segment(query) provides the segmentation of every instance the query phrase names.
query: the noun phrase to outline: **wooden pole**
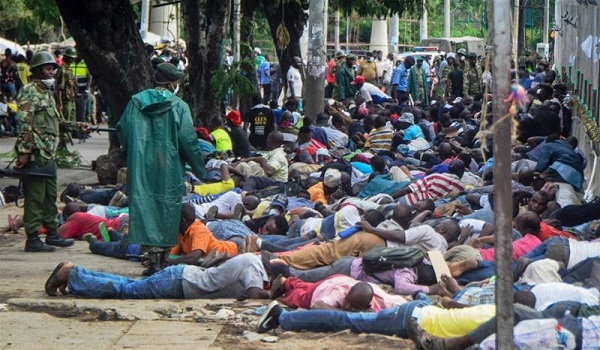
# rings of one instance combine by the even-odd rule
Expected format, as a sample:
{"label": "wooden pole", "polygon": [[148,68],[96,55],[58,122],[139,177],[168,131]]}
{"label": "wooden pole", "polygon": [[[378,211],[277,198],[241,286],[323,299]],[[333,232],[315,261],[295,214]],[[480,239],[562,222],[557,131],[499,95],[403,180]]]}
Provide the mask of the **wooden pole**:
{"label": "wooden pole", "polygon": [[493,177],[494,186],[495,240],[496,253],[495,258],[497,278],[495,288],[497,328],[496,337],[496,349],[514,349],[513,334],[513,283],[512,260],[512,205],[511,168],[512,118],[508,116],[510,106],[503,101],[510,93],[511,28],[510,18],[511,8],[511,2],[504,0],[491,0],[492,29],[493,99],[493,145],[494,167]]}

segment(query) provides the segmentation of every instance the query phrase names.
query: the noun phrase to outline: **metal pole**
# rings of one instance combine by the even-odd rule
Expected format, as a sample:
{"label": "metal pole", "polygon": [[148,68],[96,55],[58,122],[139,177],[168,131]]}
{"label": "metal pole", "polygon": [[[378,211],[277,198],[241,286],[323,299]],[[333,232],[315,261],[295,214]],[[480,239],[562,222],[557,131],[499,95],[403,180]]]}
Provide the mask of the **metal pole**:
{"label": "metal pole", "polygon": [[388,52],[395,54],[398,50],[399,25],[399,17],[397,13],[389,18],[388,27],[388,37],[389,45]]}
{"label": "metal pole", "polygon": [[427,10],[426,3],[427,2],[423,1],[422,9],[423,11],[420,23],[420,41],[424,40],[428,38],[428,14]]}
{"label": "metal pole", "polygon": [[148,31],[149,23],[149,18],[150,0],[142,0],[141,9],[140,30],[142,38],[143,39],[145,39]]}
{"label": "metal pole", "polygon": [[497,275],[496,286],[496,312],[497,318],[496,349],[514,349],[513,334],[513,284],[512,261],[512,200],[511,177],[511,117],[506,117],[509,112],[509,104],[503,102],[504,98],[510,94],[510,84],[511,30],[510,19],[511,5],[509,0],[491,0],[492,18],[490,22],[492,26],[493,92],[493,119],[494,123],[493,144],[494,168],[494,209],[496,221],[495,242],[496,255],[495,259]]}
{"label": "metal pole", "polygon": [[446,38],[450,38],[451,36],[451,13],[450,0],[444,0],[444,37]]}
{"label": "metal pole", "polygon": [[306,81],[305,82],[306,86],[305,93],[305,114],[315,119],[317,114],[324,111],[324,89],[326,70],[326,63],[324,40],[325,35],[324,16],[325,7],[324,0],[311,0],[309,6],[308,41]]}
{"label": "metal pole", "polygon": [[550,13],[549,15],[550,9],[550,0],[545,0],[544,11],[544,16],[543,37],[543,43],[547,45],[549,42],[549,38],[548,40],[549,34],[549,23]]}
{"label": "metal pole", "polygon": [[334,25],[334,52],[338,52],[340,49],[340,42],[339,38],[340,34],[340,14],[339,10],[335,10]]}
{"label": "metal pole", "polygon": [[350,33],[350,16],[347,16],[346,19],[346,53],[348,53],[350,52],[349,47]]}

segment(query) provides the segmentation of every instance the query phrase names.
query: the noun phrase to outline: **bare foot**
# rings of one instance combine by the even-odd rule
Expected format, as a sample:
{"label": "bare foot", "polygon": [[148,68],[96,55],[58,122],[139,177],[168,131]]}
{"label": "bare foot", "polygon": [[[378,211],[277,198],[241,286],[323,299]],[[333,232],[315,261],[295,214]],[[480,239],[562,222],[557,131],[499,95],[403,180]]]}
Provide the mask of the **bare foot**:
{"label": "bare foot", "polygon": [[453,293],[450,292],[445,285],[443,281],[439,281],[441,282],[438,282],[438,289],[439,287],[438,295],[442,296],[443,297],[448,297],[452,298],[453,297]]}
{"label": "bare foot", "polygon": [[447,274],[442,274],[441,276],[441,280],[442,280],[446,288],[450,293],[454,294],[461,290],[461,287],[460,287],[455,279],[446,275]]}
{"label": "bare foot", "polygon": [[448,266],[452,277],[457,277],[468,271],[475,270],[478,266],[478,261],[475,259],[467,259],[469,260],[465,260],[458,262],[449,264]]}

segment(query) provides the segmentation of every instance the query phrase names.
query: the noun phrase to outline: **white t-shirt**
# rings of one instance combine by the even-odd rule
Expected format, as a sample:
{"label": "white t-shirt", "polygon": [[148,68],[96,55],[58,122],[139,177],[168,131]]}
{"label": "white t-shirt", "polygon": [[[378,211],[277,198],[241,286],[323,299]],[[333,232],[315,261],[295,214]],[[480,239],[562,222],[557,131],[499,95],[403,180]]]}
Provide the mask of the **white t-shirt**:
{"label": "white t-shirt", "polygon": [[406,230],[404,231],[405,237],[405,243],[401,244],[397,242],[387,241],[387,247],[414,246],[419,248],[426,252],[434,250],[438,250],[444,253],[447,251],[448,245],[447,241],[429,225],[420,225]]}
{"label": "white t-shirt", "polygon": [[[292,86],[294,90],[294,96],[297,98],[301,98],[303,85],[302,79],[299,70],[292,66],[291,65],[287,73],[287,77],[288,85]],[[291,89],[287,88],[286,97],[291,97]]]}
{"label": "white t-shirt", "polygon": [[564,301],[574,301],[592,306],[599,305],[600,292],[595,288],[591,288],[587,289],[582,287],[575,286],[570,284],[557,282],[553,282],[549,283],[536,284],[530,291],[535,295],[536,299],[535,309],[539,311],[543,311],[551,305],[557,302]]}
{"label": "white t-shirt", "polygon": [[382,98],[392,98],[383,92],[376,86],[370,83],[365,82],[361,88],[360,91],[360,95],[365,98],[366,102],[368,102],[372,101],[372,96],[378,96]]}
{"label": "white t-shirt", "polygon": [[383,76],[383,83],[386,84],[390,82],[391,82],[391,80],[394,68],[393,64],[394,63],[390,60],[385,59],[384,62],[383,66],[382,66],[384,71]]}
{"label": "white t-shirt", "polygon": [[600,243],[596,242],[578,241],[570,239],[569,242],[569,246],[570,250],[569,259],[567,267],[569,269],[573,267],[579,263],[587,259],[591,258],[600,257]]}

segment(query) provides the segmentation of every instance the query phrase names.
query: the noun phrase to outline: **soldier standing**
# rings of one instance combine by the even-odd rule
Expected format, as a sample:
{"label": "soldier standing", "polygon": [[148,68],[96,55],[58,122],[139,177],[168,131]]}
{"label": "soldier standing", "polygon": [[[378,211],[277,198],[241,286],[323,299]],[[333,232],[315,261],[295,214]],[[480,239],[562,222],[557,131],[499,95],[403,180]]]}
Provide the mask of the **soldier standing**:
{"label": "soldier standing", "polygon": [[[24,225],[27,236],[25,247],[25,252],[51,252],[55,250],[54,246],[66,247],[73,245],[74,241],[70,239],[65,240],[57,232],[58,221],[57,216],[57,191],[56,168],[54,162],[55,153],[60,129],[71,131],[76,131],[80,129],[85,132],[89,129],[89,124],[63,120],[58,110],[52,92],[55,80],[54,75],[57,65],[53,55],[45,51],[41,51],[32,56],[30,67],[32,74],[32,81],[23,88],[16,98],[19,109],[17,116],[17,137],[15,145],[17,156],[16,166],[20,168],[32,166],[46,167],[54,173],[54,178],[37,178],[29,177],[23,180],[24,204]],[[42,225],[47,231],[45,245],[39,238],[38,233]]]}
{"label": "soldier standing", "polygon": [[59,110],[62,114],[64,119],[67,121],[76,121],[75,112],[75,104],[76,82],[74,74],[71,65],[77,57],[76,50],[72,47],[68,47],[63,54],[63,64],[59,66],[56,72],[56,100]]}
{"label": "soldier standing", "polygon": [[464,72],[463,92],[465,96],[474,96],[479,95],[483,93],[483,89],[482,74],[481,69],[477,65],[477,56],[475,52],[471,52],[467,55],[468,61],[467,67]]}

